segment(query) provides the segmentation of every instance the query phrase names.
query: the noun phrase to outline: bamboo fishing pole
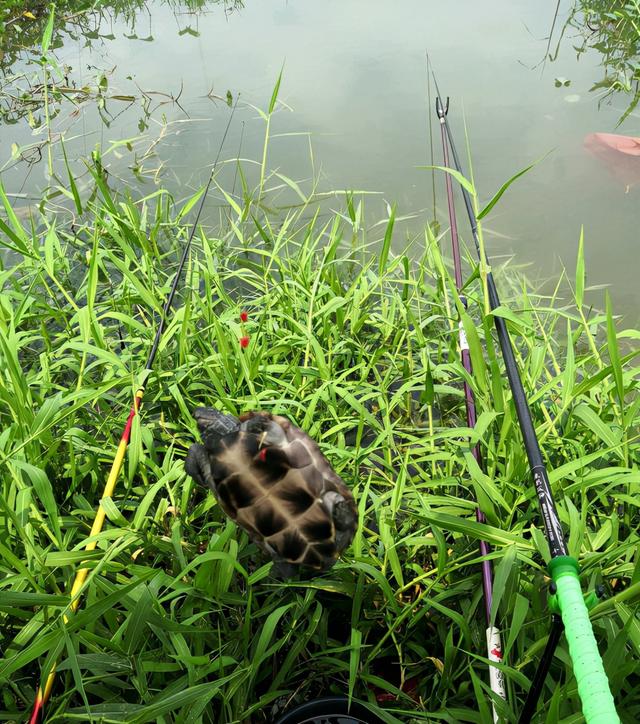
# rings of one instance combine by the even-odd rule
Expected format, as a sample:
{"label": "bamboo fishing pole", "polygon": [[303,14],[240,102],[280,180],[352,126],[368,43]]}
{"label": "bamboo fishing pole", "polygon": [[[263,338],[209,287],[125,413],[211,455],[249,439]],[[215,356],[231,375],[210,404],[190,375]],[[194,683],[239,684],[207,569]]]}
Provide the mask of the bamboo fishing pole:
{"label": "bamboo fishing pole", "polygon": [[[134,395],[133,402],[114,457],[101,499],[112,497],[125,457],[131,434],[134,417],[138,414],[144,394],[146,381],[152,370],[165,327],[182,275],[200,217],[239,100],[239,95],[234,104],[224,131],[213,166],[199,204],[194,222],[183,251],[168,294],[165,301],[153,342],[140,378],[141,382]],[[40,720],[54,684],[56,671],[55,661],[44,682],[40,684],[29,720],[29,724],[37,724]],[[64,624],[68,622],[70,614],[75,613],[79,606],[82,589],[90,569],[82,566],[76,573],[70,593],[70,601],[67,611],[63,616]],[[103,527],[106,515],[104,507],[99,503],[89,535],[89,541],[84,548],[86,552],[93,551],[97,545],[97,537]]]}
{"label": "bamboo fishing pole", "polygon": [[[578,560],[569,556],[560,521],[555,505],[548,475],[515,357],[511,340],[504,317],[493,315],[500,347],[526,452],[542,515],[545,532],[551,555],[549,571],[554,589],[552,603],[557,606],[562,620],[585,718],[588,724],[617,724],[619,720],[592,628],[587,607],[581,591]],[[477,220],[469,192],[461,182],[461,189],[477,254],[482,264],[486,266],[486,257],[481,246]],[[490,309],[494,311],[501,305],[492,272],[488,270],[485,275]],[[446,113],[441,119],[453,157],[455,169],[459,174],[463,173]],[[438,101],[442,108],[442,99],[435,75],[432,71]]]}
{"label": "bamboo fishing pole", "polygon": [[[479,546],[482,557],[482,580],[486,625],[487,658],[491,661],[501,663],[502,659],[501,635],[499,629],[493,625],[491,613],[493,592],[492,566],[488,557],[490,549],[486,541],[480,540]],[[445,173],[445,179],[455,280],[460,302],[466,310],[467,305],[466,298],[462,295],[463,284],[459,241],[451,176]],[[473,369],[468,342],[460,318],[459,323],[459,345],[461,361],[469,376],[473,377]],[[463,384],[468,428],[474,429],[476,424],[476,410],[474,392],[465,379]],[[443,107],[438,95],[436,102],[436,110],[440,123],[444,164],[445,168],[449,166],[448,146],[444,124],[448,107]],[[490,689],[502,699],[506,699],[504,675],[497,667],[489,665]],[[472,453],[480,468],[485,469],[479,442],[472,448]],[[476,510],[476,520],[481,523],[485,523],[485,517],[479,507]],[[495,706],[492,702],[494,722],[498,722],[498,714]]]}

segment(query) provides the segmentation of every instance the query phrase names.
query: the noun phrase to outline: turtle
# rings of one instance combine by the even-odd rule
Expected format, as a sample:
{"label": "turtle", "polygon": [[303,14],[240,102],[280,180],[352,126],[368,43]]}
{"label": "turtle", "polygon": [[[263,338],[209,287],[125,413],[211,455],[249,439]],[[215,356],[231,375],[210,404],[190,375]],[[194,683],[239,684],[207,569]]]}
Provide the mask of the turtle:
{"label": "turtle", "polygon": [[334,471],[314,440],[285,417],[262,411],[249,412],[238,418],[212,408],[200,407],[193,412],[203,444],[195,443],[189,449],[185,463],[186,472],[199,484],[211,489],[225,514],[245,530],[256,544],[271,556],[274,562],[272,573],[279,577],[290,577],[296,574],[317,575],[331,568],[340,554],[352,541],[358,522],[357,508],[352,493],[344,482]]}

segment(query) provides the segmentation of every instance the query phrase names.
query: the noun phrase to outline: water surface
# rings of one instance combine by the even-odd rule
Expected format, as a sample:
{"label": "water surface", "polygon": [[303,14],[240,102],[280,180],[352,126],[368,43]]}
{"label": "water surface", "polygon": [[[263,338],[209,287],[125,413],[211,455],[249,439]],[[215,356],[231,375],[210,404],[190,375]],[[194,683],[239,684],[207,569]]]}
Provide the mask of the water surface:
{"label": "water surface", "polygon": [[[220,4],[194,16],[177,6],[155,3],[125,19],[104,17],[96,25],[98,37],[65,35],[56,55],[77,83],[92,85],[104,71],[106,79],[105,96],[135,96],[136,102],[108,99],[102,114],[111,124],[105,127],[94,100],[66,107],[54,121],[54,128],[66,132],[67,149],[72,159],[124,138],[139,139],[109,157],[110,170],[126,184],[151,193],[159,182],[185,197],[203,180],[215,154],[229,109],[223,98],[241,96],[224,156],[259,159],[264,124],[249,104],[266,108],[279,71],[284,67],[279,110],[273,120],[269,165],[302,182],[319,175],[323,189],[363,189],[380,192],[365,201],[371,222],[384,215],[387,202],[398,202],[398,214],[414,216],[398,225],[399,237],[415,235],[434,215],[431,173],[417,167],[431,163],[425,53],[428,48],[443,92],[451,96],[450,120],[462,148],[466,123],[476,184],[482,200],[486,202],[506,179],[535,160],[549,154],[510,189],[485,222],[488,250],[495,259],[510,256],[534,279],[557,278],[564,264],[572,274],[581,227],[584,231],[589,286],[609,285],[617,309],[630,324],[639,320],[639,186],[628,190],[583,149],[583,138],[594,131],[640,135],[639,113],[632,113],[618,130],[615,126],[626,106],[624,97],[598,107],[597,95],[588,91],[602,75],[599,55],[591,51],[577,61],[570,37],[564,41],[557,60],[541,68],[557,0],[541,2],[459,2],[364,0],[248,0],[232,12]],[[3,173],[4,184],[17,202],[27,204],[48,182],[45,162],[27,167],[20,163]],[[7,165],[13,143],[21,148],[39,139],[24,120],[1,127],[0,167]],[[442,177],[436,177],[436,216],[446,224]],[[588,300],[602,307],[603,290],[595,289]],[[434,134],[435,162],[441,163],[439,136]],[[555,77],[571,80],[569,86],[556,87]],[[562,5],[561,25],[570,4]],[[153,113],[145,117],[143,100]],[[26,66],[13,63],[12,73]]]}

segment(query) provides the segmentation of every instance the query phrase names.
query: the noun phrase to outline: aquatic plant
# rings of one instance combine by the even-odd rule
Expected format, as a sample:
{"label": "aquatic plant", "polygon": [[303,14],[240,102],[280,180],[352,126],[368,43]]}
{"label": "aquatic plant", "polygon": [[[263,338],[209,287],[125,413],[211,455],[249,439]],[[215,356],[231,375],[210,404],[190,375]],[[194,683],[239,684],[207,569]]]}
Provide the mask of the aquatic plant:
{"label": "aquatic plant", "polygon": [[[53,36],[53,48],[61,47],[63,34],[73,38],[82,37],[87,45],[103,40],[113,40],[113,22],[123,19],[128,27],[128,37],[149,41],[153,39],[145,28],[146,36],[139,38],[136,31],[137,21],[141,11],[148,11],[148,3],[144,0],[58,0],[54,3],[43,0],[37,0],[27,3],[22,0],[0,0],[0,73],[6,77],[19,72],[12,69],[21,60],[29,60],[28,51],[39,45],[49,18],[55,8],[55,20]],[[243,8],[244,0],[162,0],[162,3],[174,9],[177,21],[180,14],[197,16],[212,6],[223,6],[227,14]],[[197,35],[198,31],[188,24],[177,31],[181,34]]]}
{"label": "aquatic plant", "polygon": [[600,100],[610,100],[620,93],[628,95],[630,99],[626,109],[619,119],[619,125],[635,110],[640,99],[640,3],[636,0],[577,0],[567,20],[558,45],[557,54],[563,36],[568,29],[578,31],[579,41],[573,48],[581,55],[592,49],[601,53],[604,76],[592,86],[592,91],[598,91],[602,94]]}

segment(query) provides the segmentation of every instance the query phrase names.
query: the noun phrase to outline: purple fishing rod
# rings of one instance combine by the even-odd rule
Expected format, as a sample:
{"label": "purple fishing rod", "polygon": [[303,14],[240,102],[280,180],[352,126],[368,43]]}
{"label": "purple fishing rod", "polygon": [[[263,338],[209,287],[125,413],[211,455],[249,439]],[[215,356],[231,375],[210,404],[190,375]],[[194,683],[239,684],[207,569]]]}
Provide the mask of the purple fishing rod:
{"label": "purple fishing rod", "polygon": [[[482,563],[482,573],[488,657],[490,661],[501,662],[502,658],[500,631],[492,625],[491,616],[493,587],[491,562],[487,557],[490,552],[490,547],[486,541],[480,539],[479,544],[480,552],[484,559]],[[451,176],[447,173],[445,178],[454,268],[454,277],[460,300],[464,308],[467,309],[467,300],[461,292],[463,287],[460,250]],[[449,98],[444,108],[438,95],[436,101],[436,109],[441,129],[444,166],[450,167],[445,124],[445,118],[448,110]],[[462,363],[470,378],[474,376],[469,347],[461,320],[459,320],[459,344]],[[474,429],[476,424],[476,409],[473,391],[465,379],[464,388],[468,428]],[[492,691],[505,700],[506,695],[503,673],[495,667],[490,666],[490,682]],[[485,469],[479,442],[473,446],[472,453],[480,468]],[[485,517],[479,507],[476,510],[476,520],[481,523],[485,523]],[[493,713],[494,721],[499,720],[494,706]]]}

